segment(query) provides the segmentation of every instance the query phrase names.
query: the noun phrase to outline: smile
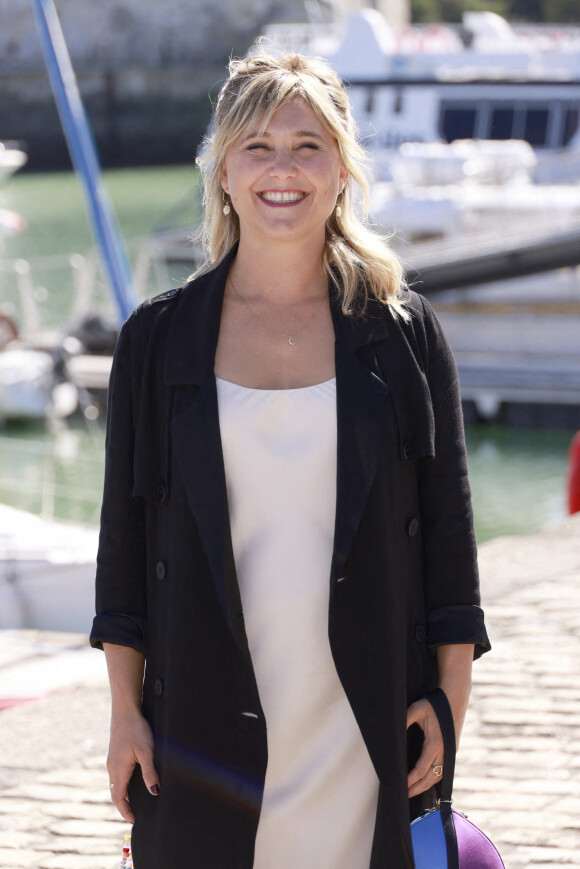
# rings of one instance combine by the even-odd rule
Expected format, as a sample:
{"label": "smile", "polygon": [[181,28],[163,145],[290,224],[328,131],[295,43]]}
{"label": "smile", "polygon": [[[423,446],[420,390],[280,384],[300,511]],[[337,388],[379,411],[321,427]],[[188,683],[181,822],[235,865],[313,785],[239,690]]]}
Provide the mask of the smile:
{"label": "smile", "polygon": [[306,195],[305,193],[296,191],[265,191],[258,194],[262,200],[268,203],[278,205],[282,204],[283,205],[294,204],[304,199]]}

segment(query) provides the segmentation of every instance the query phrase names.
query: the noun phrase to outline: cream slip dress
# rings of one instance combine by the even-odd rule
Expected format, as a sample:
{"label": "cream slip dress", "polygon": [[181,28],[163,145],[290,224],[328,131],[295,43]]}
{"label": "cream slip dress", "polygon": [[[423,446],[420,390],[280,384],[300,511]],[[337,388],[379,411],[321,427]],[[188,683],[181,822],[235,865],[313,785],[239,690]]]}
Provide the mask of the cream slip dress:
{"label": "cream slip dress", "polygon": [[256,838],[254,869],[369,869],[378,797],[378,780],[351,708],[337,674],[328,639],[329,584],[335,521],[337,448],[335,379],[309,387],[279,390],[247,388],[216,377],[220,423],[234,555],[250,651],[267,728],[268,761],[262,810]]}

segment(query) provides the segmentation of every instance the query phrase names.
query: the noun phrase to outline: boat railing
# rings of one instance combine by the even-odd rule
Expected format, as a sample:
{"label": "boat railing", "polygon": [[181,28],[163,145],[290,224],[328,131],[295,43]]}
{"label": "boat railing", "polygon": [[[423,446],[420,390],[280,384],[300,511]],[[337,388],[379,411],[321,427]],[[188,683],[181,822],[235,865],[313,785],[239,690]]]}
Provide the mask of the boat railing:
{"label": "boat railing", "polygon": [[[51,329],[60,330],[63,325],[77,322],[90,313],[100,312],[109,318],[113,311],[111,300],[101,275],[96,252],[75,253],[64,255],[51,255],[26,258],[0,259],[0,283],[2,302],[0,308],[4,314],[9,316],[16,322],[21,337],[26,340],[34,339],[41,331]],[[69,293],[62,293],[63,285],[69,287]],[[58,298],[59,306],[54,305],[54,298]]]}
{"label": "boat railing", "polygon": [[[98,315],[108,322],[114,323],[116,319],[113,301],[95,249],[84,253],[74,252],[69,254],[36,256],[27,258],[0,258],[0,312],[13,319],[22,338],[33,343],[37,342],[41,333],[60,333],[81,322],[85,317]],[[183,282],[185,275],[175,275],[162,251],[166,242],[166,238],[134,238],[127,243],[134,265],[134,283],[138,298],[142,299]],[[63,286],[68,288],[68,292],[63,292]]]}
{"label": "boat railing", "polygon": [[[86,432],[63,429],[47,440],[19,437],[0,430],[0,498],[2,502],[49,520],[66,520],[94,526],[98,523],[102,495],[103,449],[86,449]],[[101,428],[96,434],[99,438],[101,447],[104,442]]]}

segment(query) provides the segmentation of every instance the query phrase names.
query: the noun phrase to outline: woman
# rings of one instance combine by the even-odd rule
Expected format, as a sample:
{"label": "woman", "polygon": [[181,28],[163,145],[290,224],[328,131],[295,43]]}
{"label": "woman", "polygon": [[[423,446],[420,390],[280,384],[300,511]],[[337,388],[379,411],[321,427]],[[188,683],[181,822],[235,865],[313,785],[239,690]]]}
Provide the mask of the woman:
{"label": "woman", "polygon": [[331,67],[315,59],[259,52],[233,63],[217,104],[210,138],[200,162],[204,182],[206,266],[185,286],[143,304],[121,331],[111,379],[105,488],[97,576],[97,611],[91,643],[106,650],[113,701],[109,769],[113,803],[134,826],[133,847],[137,869],[189,866],[201,869],[352,869],[413,867],[408,821],[431,797],[444,761],[441,733],[426,694],[439,684],[448,694],[459,738],[468,700],[472,659],[489,648],[480,605],[457,376],[448,346],[427,302],[401,287],[401,267],[381,240],[358,220],[352,203],[356,188],[367,190],[346,93]]}

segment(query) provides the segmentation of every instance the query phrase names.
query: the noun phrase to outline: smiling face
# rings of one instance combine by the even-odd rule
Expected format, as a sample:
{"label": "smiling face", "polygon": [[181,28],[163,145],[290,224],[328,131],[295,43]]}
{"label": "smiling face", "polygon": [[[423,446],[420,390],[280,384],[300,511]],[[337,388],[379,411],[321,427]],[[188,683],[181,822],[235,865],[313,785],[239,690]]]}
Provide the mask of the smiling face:
{"label": "smiling face", "polygon": [[342,163],[336,141],[302,98],[295,98],[283,105],[273,116],[265,130],[249,129],[238,138],[227,151],[221,177],[222,187],[229,195],[240,220],[240,239],[247,235],[284,241],[307,239],[309,243],[325,244],[325,222],[335,207],[337,198],[347,180],[347,172]]}

